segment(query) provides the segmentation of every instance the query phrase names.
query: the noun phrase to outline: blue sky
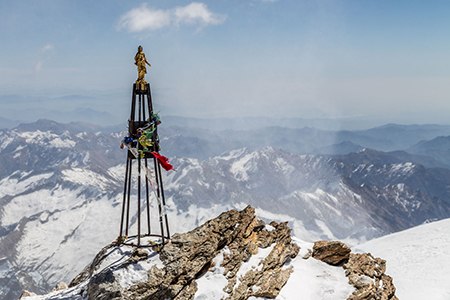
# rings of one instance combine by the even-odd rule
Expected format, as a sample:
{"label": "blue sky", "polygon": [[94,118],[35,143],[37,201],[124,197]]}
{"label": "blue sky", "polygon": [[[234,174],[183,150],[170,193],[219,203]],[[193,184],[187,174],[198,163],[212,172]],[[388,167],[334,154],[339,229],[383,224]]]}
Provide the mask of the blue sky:
{"label": "blue sky", "polygon": [[79,108],[90,108],[111,113],[118,118],[127,116],[132,83],[138,75],[132,59],[141,44],[151,65],[147,78],[152,84],[154,100],[163,113],[208,118],[239,116],[259,116],[350,119],[370,120],[380,124],[391,122],[406,124],[431,123],[449,124],[450,101],[450,1],[336,1],[330,0],[312,1],[292,0],[264,1],[260,0],[170,1],[117,1],[23,0],[25,1],[0,1],[0,97],[1,117],[7,117],[22,109],[67,111]]}

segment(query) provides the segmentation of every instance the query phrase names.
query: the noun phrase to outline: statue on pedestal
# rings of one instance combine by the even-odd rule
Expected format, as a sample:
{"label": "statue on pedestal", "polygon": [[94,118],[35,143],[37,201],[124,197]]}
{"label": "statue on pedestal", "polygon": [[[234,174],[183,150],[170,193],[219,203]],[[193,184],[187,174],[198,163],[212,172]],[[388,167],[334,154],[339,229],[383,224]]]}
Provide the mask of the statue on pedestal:
{"label": "statue on pedestal", "polygon": [[146,65],[147,63],[150,67],[151,65],[147,60],[143,51],[143,47],[139,45],[137,54],[135,56],[135,64],[137,67],[138,74],[138,78],[136,82],[137,87],[143,90],[145,89],[147,82],[144,77],[146,73],[147,75]]}
{"label": "statue on pedestal", "polygon": [[[120,230],[116,243],[137,247],[151,247],[160,248],[170,240],[169,226],[163,185],[161,168],[167,171],[174,170],[167,157],[160,155],[159,139],[157,131],[157,126],[162,123],[159,115],[153,111],[153,107],[150,84],[144,78],[147,72],[146,65],[151,66],[144,55],[142,46],[139,46],[134,60],[138,71],[138,79],[133,85],[133,92],[131,102],[131,112],[128,121],[128,136],[123,139],[121,145],[122,149],[128,148],[126,163]],[[130,213],[130,207],[137,208],[137,213]],[[155,205],[150,205],[151,198],[157,199]],[[137,234],[132,234],[132,231],[137,231]],[[146,212],[147,222],[144,221]],[[140,239],[145,237],[145,241]]]}

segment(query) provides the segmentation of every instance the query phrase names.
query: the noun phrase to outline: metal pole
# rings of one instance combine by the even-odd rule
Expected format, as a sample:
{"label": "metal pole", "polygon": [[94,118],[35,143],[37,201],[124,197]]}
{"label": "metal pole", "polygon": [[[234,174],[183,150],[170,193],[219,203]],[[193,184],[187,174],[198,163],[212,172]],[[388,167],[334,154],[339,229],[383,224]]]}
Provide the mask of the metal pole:
{"label": "metal pole", "polygon": [[121,219],[120,232],[119,237],[119,241],[121,241],[121,239],[123,232],[123,225],[125,212],[126,202],[127,180],[128,182],[128,172],[130,160],[128,157],[128,152],[127,154],[126,171],[125,176],[124,185],[123,202]]}
{"label": "metal pole", "polygon": [[[156,182],[156,193],[158,198],[161,199],[160,196],[160,185],[158,172],[158,168],[159,164],[157,161],[156,156],[154,159],[155,176]],[[161,219],[162,211],[161,201],[156,201],[158,202],[158,206],[159,218],[161,234],[163,242],[164,244],[164,229],[161,222],[162,222],[162,217]]]}
{"label": "metal pole", "polygon": [[[138,216],[137,214],[138,220],[138,225],[137,223],[138,229],[138,243],[137,241],[138,247],[140,244],[140,235],[141,235],[140,231],[141,227],[140,205],[141,175],[141,167],[140,163],[141,163],[140,153],[138,153],[138,159],[137,157],[138,163],[138,185],[137,206]],[[142,95],[143,94],[139,93],[139,108],[138,106],[139,112],[139,117],[138,121],[141,122],[142,120],[141,110],[142,102]],[[138,146],[137,144],[138,149],[142,147],[140,145],[138,142]]]}
{"label": "metal pole", "polygon": [[[129,221],[130,207],[130,201],[131,183],[132,165],[132,160],[130,160],[129,172],[128,179],[128,188],[129,186],[127,193],[127,207],[126,224],[126,235],[128,236]],[[130,155],[129,153],[128,155]]]}
{"label": "metal pole", "polygon": [[140,156],[138,159],[138,191],[137,200],[138,220],[138,241],[138,245],[140,245],[140,224],[141,226],[140,219],[140,185],[141,173],[140,160]]}
{"label": "metal pole", "polygon": [[135,113],[136,99],[135,101],[136,97],[136,84],[133,84],[132,102],[131,111],[130,120],[133,121],[135,120]]}
{"label": "metal pole", "polygon": [[[159,220],[162,239],[163,245],[165,242],[165,237],[164,230],[162,212],[163,214],[163,207],[161,202],[159,202]],[[161,200],[161,168],[158,162],[157,166],[157,170],[158,170],[155,175],[156,177],[157,175],[158,194],[159,199]]]}
{"label": "metal pole", "polygon": [[[150,213],[149,196],[149,189],[148,180],[150,180],[151,179],[147,178],[146,183],[146,196],[147,214],[147,225],[148,233],[150,236],[151,232],[150,217]],[[147,157],[146,159],[145,157],[145,167],[148,169]]]}
{"label": "metal pole", "polygon": [[[165,207],[166,203],[165,202],[165,198],[163,184],[161,168],[159,164],[158,163],[159,173],[160,181],[160,185],[162,200],[163,207]],[[166,226],[167,235],[170,240],[169,226],[168,223],[167,211],[166,214],[165,213],[164,218]]]}

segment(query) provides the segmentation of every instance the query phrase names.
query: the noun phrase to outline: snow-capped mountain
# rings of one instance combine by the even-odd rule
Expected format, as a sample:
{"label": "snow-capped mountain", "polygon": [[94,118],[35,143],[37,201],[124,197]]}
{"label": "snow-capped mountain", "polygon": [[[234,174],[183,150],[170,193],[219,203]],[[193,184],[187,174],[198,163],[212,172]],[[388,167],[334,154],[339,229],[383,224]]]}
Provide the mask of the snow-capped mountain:
{"label": "snow-capped mountain", "polygon": [[450,170],[436,169],[426,169],[421,166],[401,161],[384,153],[367,149],[358,153],[336,158],[308,155],[294,155],[275,148],[265,148],[258,151],[242,149],[203,161],[192,159],[179,159],[176,164],[182,172],[168,174],[167,188],[180,209],[193,204],[206,206],[212,203],[222,204],[231,202],[236,207],[242,201],[265,211],[289,216],[293,222],[301,220],[300,228],[305,227],[316,238],[335,238],[343,240],[350,238],[372,238],[418,225],[429,219],[442,219],[450,216],[449,197],[443,192],[450,177]]}
{"label": "snow-capped mountain", "polygon": [[[117,141],[116,136],[73,129],[71,131],[63,130],[64,125],[49,121],[42,121],[34,124],[34,130],[28,126],[20,126],[13,130],[0,132],[0,195],[1,227],[0,257],[6,258],[5,265],[9,264],[15,271],[15,275],[22,286],[38,291],[47,291],[56,276],[72,276],[68,263],[73,264],[74,269],[83,268],[90,256],[98,250],[84,246],[110,242],[107,236],[110,215],[116,206],[121,183],[115,167],[118,153],[112,149]],[[74,253],[82,256],[76,259],[70,259]]]}
{"label": "snow-capped mountain", "polygon": [[[255,207],[260,217],[280,222],[289,221],[294,235],[306,241],[325,239],[343,239],[350,245],[418,225],[428,220],[450,217],[450,206],[446,188],[449,176],[447,170],[428,169],[381,152],[366,149],[350,155],[334,157],[292,154],[276,148],[267,147],[256,151],[245,148],[234,150],[203,160],[169,156],[177,172],[164,173],[164,181],[171,232],[185,232],[228,209],[241,209],[249,204]],[[19,281],[21,288],[41,293],[48,290],[61,280],[68,282],[88,264],[101,247],[115,239],[119,232],[119,226],[126,153],[119,145],[124,133],[107,134],[97,131],[97,127],[83,124],[61,124],[50,121],[41,121],[0,132],[0,257],[2,278],[11,278],[7,286],[16,287]],[[169,135],[162,137],[161,146],[167,148],[165,142],[174,139],[178,143],[168,143],[172,148],[192,147],[189,139],[179,139]],[[1,295],[12,293],[11,287]]]}

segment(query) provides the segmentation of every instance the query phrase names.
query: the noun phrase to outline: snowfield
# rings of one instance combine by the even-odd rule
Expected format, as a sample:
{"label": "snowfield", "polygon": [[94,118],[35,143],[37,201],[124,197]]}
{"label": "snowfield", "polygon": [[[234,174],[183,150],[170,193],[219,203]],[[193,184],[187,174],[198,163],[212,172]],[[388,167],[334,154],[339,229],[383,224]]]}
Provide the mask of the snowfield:
{"label": "snowfield", "polygon": [[387,269],[386,273],[393,277],[397,290],[396,294],[399,299],[416,300],[430,299],[437,300],[450,300],[450,219],[445,219],[437,222],[426,224],[400,232],[379,238],[354,247],[354,251],[363,252],[371,252],[374,256],[384,258],[387,262]]}

